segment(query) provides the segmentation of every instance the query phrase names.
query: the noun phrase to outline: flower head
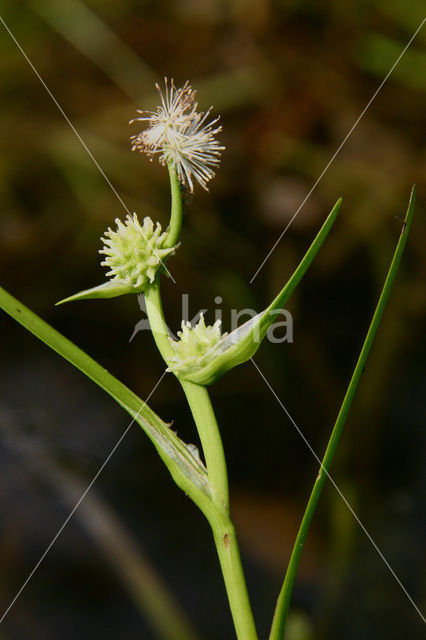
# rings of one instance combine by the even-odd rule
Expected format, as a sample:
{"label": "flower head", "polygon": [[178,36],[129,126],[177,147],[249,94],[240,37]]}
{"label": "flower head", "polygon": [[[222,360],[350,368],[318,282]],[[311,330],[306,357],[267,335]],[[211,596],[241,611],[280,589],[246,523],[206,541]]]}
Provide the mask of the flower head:
{"label": "flower head", "polygon": [[149,217],[145,217],[141,226],[135,212],[132,216],[128,215],[124,223],[119,218],[115,220],[117,227],[116,232],[109,228],[101,239],[105,246],[98,252],[106,256],[101,265],[108,267],[111,270],[107,273],[112,279],[131,286],[137,291],[142,291],[147,284],[153,282],[157,271],[166,257],[175,252],[176,247],[164,248],[167,232],[163,233],[159,222],[154,228],[154,223]]}
{"label": "flower head", "polygon": [[157,83],[156,87],[161,97],[161,104],[155,112],[137,111],[143,115],[129,122],[142,121],[147,122],[147,128],[141,132],[131,137],[132,145],[132,150],[137,150],[151,157],[158,153],[160,162],[164,165],[171,164],[177,174],[179,181],[188,186],[192,193],[194,186],[194,179],[200,183],[203,188],[207,189],[206,183],[214,176],[214,169],[219,165],[221,152],[224,148],[215,138],[216,134],[221,131],[222,127],[216,125],[219,118],[207,122],[212,108],[204,112],[197,112],[196,93],[187,81],[183,87],[176,89],[172,79],[169,83],[166,77],[164,93]]}
{"label": "flower head", "polygon": [[218,344],[227,334],[222,334],[220,329],[221,321],[217,320],[212,326],[206,325],[202,313],[198,323],[193,327],[190,322],[182,321],[181,325],[182,331],[178,331],[179,340],[169,339],[171,345],[175,355],[173,362],[169,366],[168,371],[179,372],[187,372],[199,366],[200,362],[205,360],[209,353],[213,351]]}

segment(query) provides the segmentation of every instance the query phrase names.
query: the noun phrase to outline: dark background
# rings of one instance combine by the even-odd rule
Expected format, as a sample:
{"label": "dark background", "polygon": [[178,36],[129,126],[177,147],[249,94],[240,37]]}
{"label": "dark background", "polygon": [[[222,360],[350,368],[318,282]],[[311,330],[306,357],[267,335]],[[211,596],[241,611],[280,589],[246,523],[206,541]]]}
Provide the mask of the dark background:
{"label": "dark background", "polygon": [[[230,308],[263,309],[292,272],[337,198],[344,197],[339,221],[288,306],[294,318],[294,344],[262,345],[255,360],[314,449],[321,455],[363,339],[399,233],[413,182],[419,183],[416,213],[400,271],[332,468],[333,477],[414,600],[423,609],[421,513],[424,470],[422,313],[424,309],[424,127],[426,76],[425,28],[421,31],[251,286],[249,281],[423,18],[422,0],[377,2],[274,0],[56,1],[18,2],[4,2],[2,16],[130,210],[167,224],[169,197],[167,171],[130,150],[128,137],[138,129],[127,126],[137,109],[156,105],[153,83],[167,75],[181,85],[187,78],[198,91],[200,109],[213,105],[222,118],[223,163],[207,194],[200,187],[186,203],[181,249],[168,264],[177,283],[163,283],[167,322],[176,330],[180,321],[180,295],[189,291],[191,312],[208,307],[207,320],[214,321],[215,295],[223,298],[224,330],[229,329]],[[126,212],[1,24],[0,264],[2,285],[98,360],[145,399],[161,376],[164,367],[147,331],[128,341],[141,315],[135,296],[54,307],[56,300],[104,280],[99,262],[100,234]],[[205,640],[235,637],[209,527],[189,500],[177,490],[144,434],[134,425],[93,487],[90,501],[76,513],[0,627],[1,640],[156,637],[122,567],[127,549],[135,566],[144,553]],[[5,609],[128,424],[128,416],[88,380],[3,314],[1,318],[0,445],[0,603]],[[250,362],[232,371],[211,390],[228,458],[233,510],[260,636],[266,638],[290,550],[319,465]],[[292,640],[421,638],[423,622],[331,484],[326,484],[302,560],[293,598]],[[161,382],[149,405],[187,441],[198,441],[180,386],[171,374]],[[135,548],[119,537],[132,536]]]}

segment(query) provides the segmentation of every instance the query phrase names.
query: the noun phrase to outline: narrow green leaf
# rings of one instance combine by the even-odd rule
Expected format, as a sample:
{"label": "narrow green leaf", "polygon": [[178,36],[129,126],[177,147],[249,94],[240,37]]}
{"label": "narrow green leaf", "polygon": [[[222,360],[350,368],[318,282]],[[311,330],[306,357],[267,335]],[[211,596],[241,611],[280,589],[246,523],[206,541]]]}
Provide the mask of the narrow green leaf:
{"label": "narrow green leaf", "polygon": [[391,264],[361,351],[334,426],[314,485],[297,535],[282,588],[278,598],[270,634],[269,640],[283,640],[289,607],[297,570],[307,534],[326,478],[351,406],[353,398],[364,368],[400,263],[401,258],[406,242],[413,215],[415,203],[415,186],[413,186],[408,208]]}
{"label": "narrow green leaf", "polygon": [[81,291],[57,302],[56,305],[60,305],[64,303],[78,300],[100,298],[110,298],[120,296],[129,293],[137,293],[138,290],[124,282],[117,280],[111,280],[89,289]]}
{"label": "narrow green leaf", "polygon": [[273,322],[275,316],[272,312],[277,309],[283,308],[286,303],[294,291],[316,256],[329,233],[335,221],[341,206],[342,198],[339,198],[299,265],[284,287],[264,312],[260,323],[262,339]]}
{"label": "narrow green leaf", "polygon": [[211,492],[205,467],[193,451],[190,445],[186,445],[154,411],[135,394],[83,351],[45,322],[2,288],[0,286],[0,307],[32,333],[81,371],[114,398],[132,417],[142,428],[151,440],[179,487],[185,491],[203,511],[210,499]]}
{"label": "narrow green leaf", "polygon": [[266,309],[231,333],[225,336],[210,350],[199,359],[196,366],[190,366],[185,369],[178,369],[178,363],[171,363],[170,368],[179,378],[203,385],[209,385],[213,383],[225,373],[236,366],[249,360],[257,351],[269,328],[276,318],[274,311],[283,308],[311,264],[326,238],[338,214],[342,200],[339,198],[296,270],[281,291]]}

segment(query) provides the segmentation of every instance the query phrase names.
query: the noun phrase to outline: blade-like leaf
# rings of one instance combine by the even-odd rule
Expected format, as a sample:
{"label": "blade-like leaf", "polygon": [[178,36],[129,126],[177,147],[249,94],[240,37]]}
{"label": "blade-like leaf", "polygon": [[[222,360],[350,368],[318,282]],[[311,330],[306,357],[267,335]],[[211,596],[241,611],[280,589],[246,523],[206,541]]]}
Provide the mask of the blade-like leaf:
{"label": "blade-like leaf", "polygon": [[124,282],[117,280],[112,280],[86,290],[81,291],[57,302],[56,305],[60,305],[64,303],[78,300],[100,298],[108,298],[117,297],[129,293],[137,293],[138,290]]}
{"label": "blade-like leaf", "polygon": [[281,291],[266,309],[217,342],[215,346],[204,354],[203,358],[198,358],[196,366],[189,366],[185,368],[179,369],[179,363],[171,362],[169,369],[175,373],[179,378],[203,385],[210,385],[230,369],[249,360],[256,352],[270,327],[276,318],[274,311],[283,307],[299,283],[317,254],[334,223],[341,205],[341,199],[339,199],[333,208],[313,242],[295,271]]}
{"label": "blade-like leaf", "polygon": [[397,246],[378,302],[361,351],[334,426],[313,488],[298,532],[291,556],[282,588],[278,598],[270,634],[269,640],[283,640],[285,632],[286,621],[297,570],[304,544],[320,495],[324,483],[327,476],[357,387],[359,382],[388,298],[395,278],[406,242],[415,206],[415,186],[413,186],[409,204]]}
{"label": "blade-like leaf", "polygon": [[32,333],[85,374],[114,398],[134,419],[142,428],[151,440],[176,482],[194,501],[202,510],[210,501],[211,492],[205,467],[193,451],[191,445],[186,445],[154,411],[135,394],[83,351],[45,322],[16,299],[0,287],[0,307]]}

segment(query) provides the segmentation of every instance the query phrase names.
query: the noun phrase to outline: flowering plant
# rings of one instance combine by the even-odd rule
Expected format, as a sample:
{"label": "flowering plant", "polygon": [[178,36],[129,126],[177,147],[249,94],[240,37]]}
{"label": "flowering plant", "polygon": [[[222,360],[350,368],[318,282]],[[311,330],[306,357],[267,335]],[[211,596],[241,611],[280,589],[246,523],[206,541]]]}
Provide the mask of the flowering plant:
{"label": "flowering plant", "polygon": [[[166,80],[164,91],[159,88],[161,103],[155,112],[144,112],[132,122],[143,122],[147,127],[131,137],[132,149],[143,152],[151,158],[157,155],[161,164],[167,166],[171,185],[171,213],[169,227],[164,231],[147,216],[141,225],[135,213],[124,221],[116,220],[116,230],[107,229],[103,238],[103,265],[109,269],[107,282],[66,298],[63,302],[92,298],[108,298],[125,294],[143,292],[153,337],[169,371],[176,375],[187,398],[202,445],[202,456],[194,445],[188,445],[136,395],[86,354],[49,326],[4,290],[0,288],[0,304],[5,311],[98,384],[124,408],[148,435],[176,483],[203,512],[211,526],[224,579],[237,637],[241,640],[254,640],[258,638],[240,557],[235,529],[231,518],[226,461],[220,433],[207,388],[230,369],[251,359],[266,335],[274,311],[283,307],[307,270],[331,229],[342,202],[338,200],[293,275],[267,308],[229,334],[221,333],[220,321],[209,327],[202,316],[195,326],[183,321],[177,340],[171,339],[164,316],[160,288],[161,275],[168,273],[167,262],[176,253],[182,221],[181,186],[193,191],[196,182],[206,189],[220,163],[220,155],[224,148],[216,137],[221,130],[217,119],[210,120],[211,109],[199,113],[193,89],[187,82],[181,89]],[[269,640],[281,640],[284,636],[293,586],[305,539],[355,392],[396,274],[414,209],[415,195],[413,190],[401,234],[372,320],[334,426],[298,532],[272,622]]]}

